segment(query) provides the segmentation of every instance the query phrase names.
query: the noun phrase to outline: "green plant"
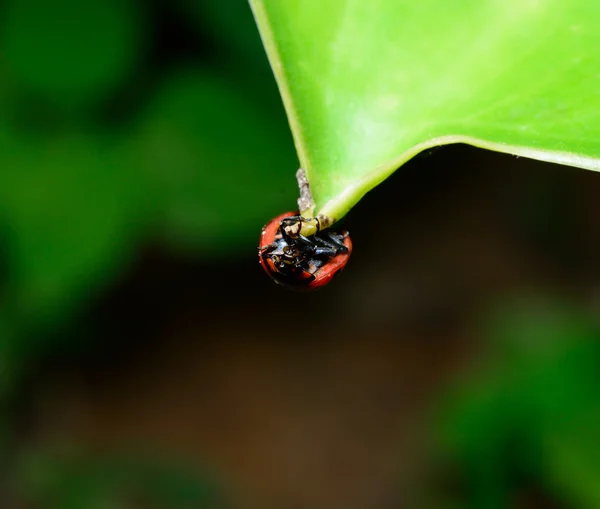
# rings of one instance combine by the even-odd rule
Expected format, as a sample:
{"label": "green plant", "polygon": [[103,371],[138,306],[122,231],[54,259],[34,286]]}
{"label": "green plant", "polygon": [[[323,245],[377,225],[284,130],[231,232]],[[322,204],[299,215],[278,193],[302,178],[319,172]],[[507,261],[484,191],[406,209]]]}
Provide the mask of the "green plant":
{"label": "green plant", "polygon": [[369,191],[415,154],[427,148],[450,143],[468,143],[479,147],[594,170],[600,169],[600,118],[598,114],[600,54],[596,50],[600,41],[596,27],[600,14],[599,4],[590,1],[522,0],[482,2],[468,0],[462,2],[390,0],[363,1],[355,0],[291,0],[250,0],[288,115],[300,161],[309,178],[316,203],[316,212],[339,219]]}
{"label": "green plant", "polygon": [[[146,3],[93,0],[83,7],[73,0],[59,0],[50,7],[42,0],[10,0],[4,2],[0,22],[0,225],[0,364],[0,390],[19,371],[21,362],[50,348],[65,335],[65,327],[114,281],[149,239],[181,252],[224,257],[239,242],[255,244],[258,226],[295,199],[293,172],[283,171],[296,166],[292,143],[276,91],[248,5],[241,1],[229,7],[182,0],[168,7],[170,16],[162,20],[159,2]],[[186,18],[184,49],[152,31],[164,30]],[[219,26],[235,22],[236,30],[215,30]]]}
{"label": "green plant", "polygon": [[446,391],[440,414],[434,420],[445,448],[463,476],[470,508],[512,507],[519,485],[536,485],[554,500],[564,502],[569,507],[589,509],[599,507],[600,493],[596,480],[600,474],[600,443],[597,432],[600,421],[600,403],[597,392],[600,370],[600,346],[598,325],[581,308],[560,300],[537,298],[517,299],[498,307],[482,321],[482,337],[489,340],[487,352],[451,391]]}

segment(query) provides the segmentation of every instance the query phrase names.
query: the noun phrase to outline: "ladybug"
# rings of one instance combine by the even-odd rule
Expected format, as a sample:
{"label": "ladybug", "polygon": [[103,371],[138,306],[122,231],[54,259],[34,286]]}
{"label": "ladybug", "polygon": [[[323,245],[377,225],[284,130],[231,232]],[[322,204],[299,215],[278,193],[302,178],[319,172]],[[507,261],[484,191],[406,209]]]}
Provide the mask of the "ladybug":
{"label": "ladybug", "polygon": [[[294,290],[312,290],[328,284],[346,265],[352,250],[352,244],[349,234],[346,230],[334,231],[329,230],[319,231],[319,220],[315,218],[305,218],[294,212],[287,212],[276,217],[263,228],[260,239],[259,252],[259,261],[266,273],[277,283]],[[316,233],[308,237],[301,234],[302,226],[309,223],[316,224]]]}

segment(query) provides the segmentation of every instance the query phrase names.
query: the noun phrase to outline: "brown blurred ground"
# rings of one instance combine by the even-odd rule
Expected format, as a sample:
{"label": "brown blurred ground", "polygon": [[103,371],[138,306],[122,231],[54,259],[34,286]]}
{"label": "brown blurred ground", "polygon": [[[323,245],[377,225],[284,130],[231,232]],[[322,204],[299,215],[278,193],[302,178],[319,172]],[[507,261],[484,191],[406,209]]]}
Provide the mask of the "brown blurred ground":
{"label": "brown blurred ground", "polygon": [[[600,219],[597,204],[600,180],[594,173],[493,154],[465,147],[450,147],[414,161],[365,199],[346,219],[356,247],[345,273],[329,287],[312,295],[293,295],[272,285],[259,271],[253,246],[246,246],[230,260],[205,266],[149,247],[126,276],[89,314],[102,332],[93,350],[82,356],[49,359],[40,383],[34,383],[30,432],[39,441],[81,441],[91,452],[129,448],[180,457],[199,467],[214,466],[240,508],[355,509],[419,507],[420,491],[431,474],[429,462],[431,412],[447,385],[477,363],[481,340],[474,331],[482,312],[504,295],[526,291],[551,291],[578,298],[592,305],[597,286]],[[550,507],[534,486],[515,500],[515,507]],[[538,220],[535,212],[546,206],[555,211],[558,222]],[[531,212],[531,223],[521,221]]]}

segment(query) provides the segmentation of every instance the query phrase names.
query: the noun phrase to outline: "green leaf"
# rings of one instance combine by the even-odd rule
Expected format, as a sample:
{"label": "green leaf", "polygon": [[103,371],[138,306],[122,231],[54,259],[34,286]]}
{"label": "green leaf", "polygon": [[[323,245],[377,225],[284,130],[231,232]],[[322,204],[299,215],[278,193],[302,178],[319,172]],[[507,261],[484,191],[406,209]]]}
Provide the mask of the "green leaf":
{"label": "green leaf", "polygon": [[253,10],[285,104],[302,166],[307,170],[319,213],[339,218],[405,161],[427,147],[462,142],[485,148],[588,169],[600,170],[600,60],[599,3],[586,0],[506,0],[449,2],[444,0],[375,0],[368,2],[357,0],[250,0]]}

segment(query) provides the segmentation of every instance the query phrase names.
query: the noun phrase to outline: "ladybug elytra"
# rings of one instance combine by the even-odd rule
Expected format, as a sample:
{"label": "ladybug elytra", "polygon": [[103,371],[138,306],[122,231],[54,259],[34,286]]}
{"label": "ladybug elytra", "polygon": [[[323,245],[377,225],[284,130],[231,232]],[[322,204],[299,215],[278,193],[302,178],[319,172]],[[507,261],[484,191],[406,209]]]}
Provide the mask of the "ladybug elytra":
{"label": "ladybug elytra", "polygon": [[[346,230],[334,231],[327,229],[321,232],[319,218],[305,218],[294,212],[287,212],[271,220],[262,230],[259,248],[259,261],[266,273],[279,284],[295,290],[307,290],[319,288],[330,282],[345,266],[351,253],[352,245],[349,234]],[[308,229],[316,227],[316,233],[308,237],[301,233],[306,224]]]}

